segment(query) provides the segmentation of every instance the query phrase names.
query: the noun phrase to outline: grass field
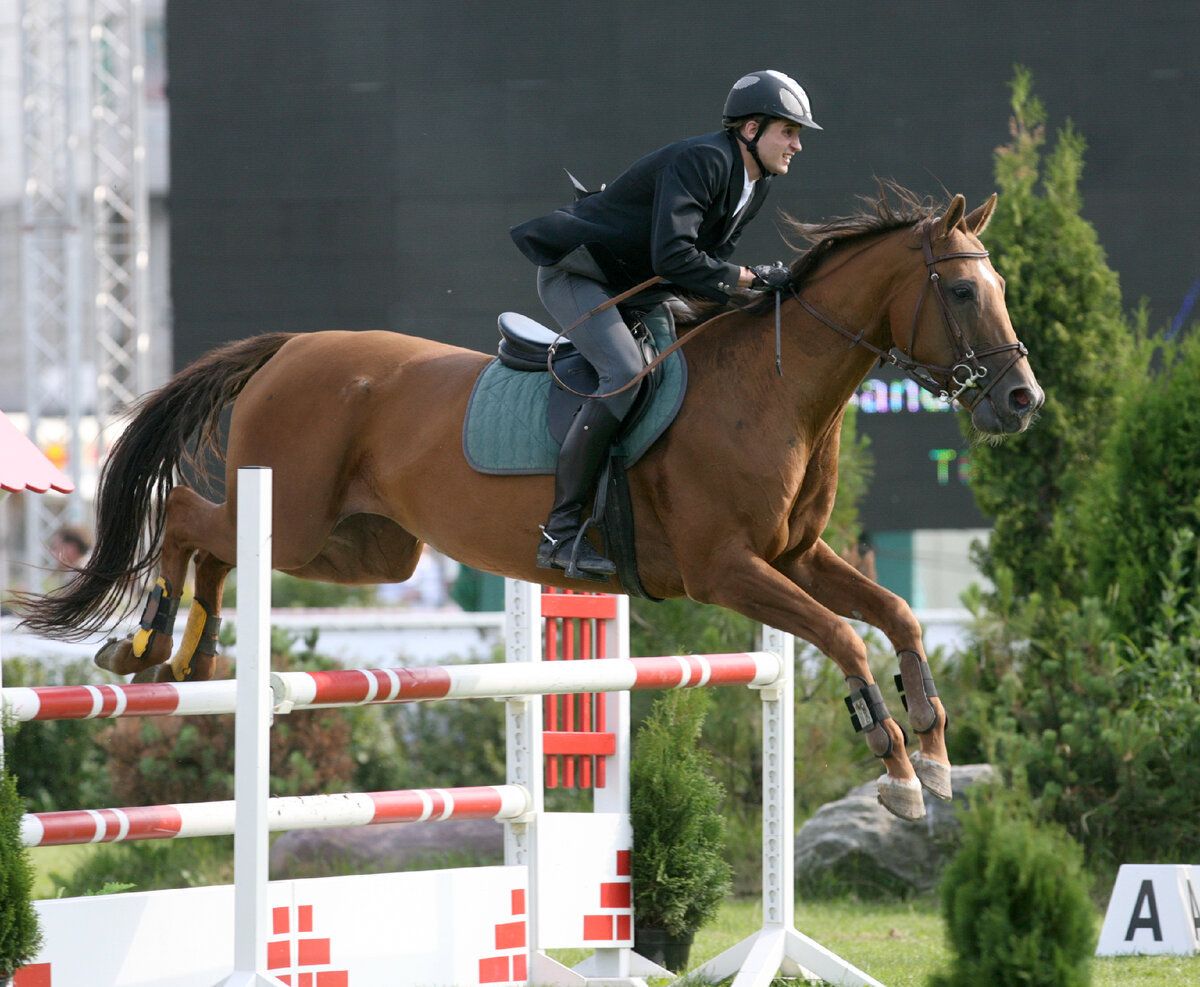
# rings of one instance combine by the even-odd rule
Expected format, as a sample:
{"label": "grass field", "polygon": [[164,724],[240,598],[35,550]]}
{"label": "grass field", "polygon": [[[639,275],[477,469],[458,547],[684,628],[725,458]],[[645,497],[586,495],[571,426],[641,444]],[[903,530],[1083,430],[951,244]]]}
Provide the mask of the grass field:
{"label": "grass field", "polygon": [[[945,942],[943,923],[935,901],[929,897],[910,904],[896,903],[870,904],[847,900],[796,903],[796,928],[888,987],[925,987],[931,974],[949,968],[949,953]],[[1092,987],[1178,987],[1200,983],[1200,956],[1192,957],[1154,957],[1094,958],[1091,962]],[[694,969],[754,932],[761,924],[761,907],[757,901],[729,900],[723,905],[715,921],[698,933],[689,958],[689,969]],[[37,848],[30,854],[38,874],[35,895],[52,898],[55,889],[48,874],[72,871],[95,846]],[[551,955],[570,966],[586,957],[587,951],[555,950]],[[1098,909],[1096,916],[1097,933],[1103,917]]]}
{"label": "grass field", "polygon": [[[796,903],[796,928],[888,987],[925,987],[931,974],[948,969],[950,959],[936,902],[927,898],[913,904],[867,904],[851,901]],[[1200,956],[1196,957],[1153,957],[1095,958],[1091,961],[1092,987],[1176,987],[1200,983]],[[760,925],[761,909],[757,902],[727,901],[714,923],[698,933],[689,958],[689,969],[694,969],[753,932]],[[567,951],[555,954],[562,962],[573,963],[587,954]],[[1097,933],[1103,916],[1097,911]]]}

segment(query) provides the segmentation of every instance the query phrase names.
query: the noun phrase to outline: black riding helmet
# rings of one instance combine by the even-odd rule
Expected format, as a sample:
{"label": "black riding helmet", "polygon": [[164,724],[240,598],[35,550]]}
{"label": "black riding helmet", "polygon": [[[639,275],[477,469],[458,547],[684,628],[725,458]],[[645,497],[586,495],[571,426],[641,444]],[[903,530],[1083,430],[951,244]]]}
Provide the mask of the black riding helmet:
{"label": "black riding helmet", "polygon": [[[811,129],[822,129],[812,118],[809,100],[803,88],[789,76],[774,70],[764,70],[745,75],[735,83],[726,100],[723,113],[723,126],[733,130],[739,121],[747,117],[762,116],[785,119]],[[735,132],[737,137],[746,147],[765,176],[766,170],[758,156],[757,143],[764,128],[760,127],[754,138],[748,141],[740,132]]]}

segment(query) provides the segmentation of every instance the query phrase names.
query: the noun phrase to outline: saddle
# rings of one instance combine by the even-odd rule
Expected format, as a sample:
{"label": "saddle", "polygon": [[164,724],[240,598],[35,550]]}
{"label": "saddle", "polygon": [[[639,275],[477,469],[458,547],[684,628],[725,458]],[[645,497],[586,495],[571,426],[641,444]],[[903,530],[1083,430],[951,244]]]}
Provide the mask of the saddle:
{"label": "saddle", "polygon": [[[595,393],[599,382],[594,369],[568,338],[519,313],[507,312],[498,317],[500,337],[498,359],[505,366],[516,371],[548,373],[548,366],[552,365],[554,370],[547,414],[547,425],[556,442],[561,444],[574,416],[586,398],[571,392]],[[618,442],[636,426],[651,403],[665,374],[661,365],[639,383],[636,398],[617,437]],[[647,327],[644,315],[626,312],[626,322],[642,354],[643,366],[649,365],[659,353],[652,331]],[[552,346],[555,355],[548,360]]]}
{"label": "saddle", "polygon": [[[569,340],[520,313],[504,313],[499,320],[500,339],[497,357],[484,368],[473,389],[464,424],[464,454],[469,464],[479,472],[495,474],[553,474],[561,442],[584,398],[570,392],[595,393],[598,383],[595,371]],[[629,595],[652,599],[640,586],[634,552],[632,508],[625,473],[669,426],[681,406],[686,386],[686,364],[679,349],[643,380],[638,396],[615,441],[599,481],[592,520],[602,531],[622,584]],[[659,306],[645,312],[623,311],[647,364],[675,340],[674,323],[668,308]],[[552,345],[555,376],[571,390],[563,389],[547,371],[547,359]]]}

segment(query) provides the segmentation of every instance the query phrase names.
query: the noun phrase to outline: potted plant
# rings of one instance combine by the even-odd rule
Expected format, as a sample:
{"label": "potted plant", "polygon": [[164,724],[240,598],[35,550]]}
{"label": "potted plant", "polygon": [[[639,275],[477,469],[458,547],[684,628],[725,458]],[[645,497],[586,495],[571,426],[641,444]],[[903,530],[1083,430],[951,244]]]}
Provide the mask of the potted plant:
{"label": "potted plant", "polygon": [[15,779],[0,762],[0,985],[8,984],[16,970],[33,959],[41,945],[41,934],[36,913],[31,902],[34,874],[28,851],[21,840],[20,827],[24,804],[18,793]]}
{"label": "potted plant", "polygon": [[699,738],[710,699],[703,688],[668,691],[658,698],[636,736],[632,750],[630,774],[631,795],[630,808],[633,833],[632,876],[636,952],[674,972],[684,969],[695,931],[712,918],[731,887],[731,868],[724,858],[725,820],[718,810],[726,793],[708,771],[710,756],[699,747]]}

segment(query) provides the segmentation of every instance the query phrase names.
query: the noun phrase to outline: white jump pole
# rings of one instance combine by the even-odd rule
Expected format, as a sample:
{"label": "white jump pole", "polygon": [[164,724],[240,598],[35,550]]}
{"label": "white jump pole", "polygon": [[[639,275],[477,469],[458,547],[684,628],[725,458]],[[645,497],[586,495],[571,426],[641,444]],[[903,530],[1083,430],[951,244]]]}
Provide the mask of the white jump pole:
{"label": "white jump pole", "polygon": [[268,856],[269,739],[273,702],[270,687],[271,518],[272,472],[264,468],[241,468],[237,474],[237,565],[238,569],[236,730],[235,737],[235,789],[236,817],[234,839],[235,894],[234,917],[234,971],[219,987],[286,987],[281,980],[267,973],[267,942],[270,931],[267,894]]}
{"label": "white jump pole", "polygon": [[838,987],[885,987],[878,981],[794,928],[794,637],[767,626],[762,627],[762,650],[779,655],[780,677],[761,689],[763,736],[762,906],[763,924],[760,930],[689,974],[686,980],[702,983],[717,983],[734,976],[733,987],[767,987],[778,976],[818,979]]}

